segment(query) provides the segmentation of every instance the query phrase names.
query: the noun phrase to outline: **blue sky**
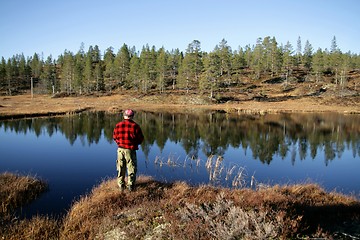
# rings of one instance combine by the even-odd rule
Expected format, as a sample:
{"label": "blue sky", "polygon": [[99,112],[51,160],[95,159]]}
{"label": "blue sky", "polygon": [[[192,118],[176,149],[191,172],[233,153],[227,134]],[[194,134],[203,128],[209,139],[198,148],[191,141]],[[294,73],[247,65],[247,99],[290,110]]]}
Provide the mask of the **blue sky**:
{"label": "blue sky", "polygon": [[90,46],[98,45],[102,53],[109,47],[113,47],[115,54],[124,43],[130,47],[135,46],[139,52],[146,43],[158,49],[163,46],[167,50],[178,48],[183,52],[193,40],[199,40],[203,51],[211,52],[223,38],[234,51],[248,44],[253,45],[259,37],[274,36],[279,44],[285,44],[288,40],[296,51],[298,37],[300,36],[303,48],[307,39],[316,51],[319,47],[330,49],[332,37],[336,35],[337,45],[342,51],[360,54],[360,0],[354,0],[202,0],[104,0],[100,1],[90,0],[0,0],[0,55],[6,59],[14,55],[23,53],[26,57],[31,56],[35,53],[43,54],[44,58],[51,54],[55,59],[66,50],[76,53],[83,41],[86,52]]}

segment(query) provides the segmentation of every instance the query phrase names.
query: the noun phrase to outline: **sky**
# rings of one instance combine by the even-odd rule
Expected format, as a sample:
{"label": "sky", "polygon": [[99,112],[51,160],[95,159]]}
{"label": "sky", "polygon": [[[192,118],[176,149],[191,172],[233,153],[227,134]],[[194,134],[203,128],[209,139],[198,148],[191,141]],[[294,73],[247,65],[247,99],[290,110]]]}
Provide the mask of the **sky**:
{"label": "sky", "polygon": [[45,59],[49,56],[56,58],[66,50],[74,53],[78,52],[82,43],[86,52],[90,46],[97,45],[102,53],[111,46],[115,54],[125,44],[130,47],[135,47],[138,52],[147,44],[158,49],[162,47],[170,51],[177,48],[181,51],[185,51],[189,44],[194,40],[200,41],[202,51],[211,52],[224,38],[233,51],[246,46],[256,44],[256,40],[267,36],[274,37],[279,45],[285,45],[288,40],[296,51],[297,41],[300,36],[303,51],[306,40],[310,42],[315,52],[318,48],[325,49],[330,49],[332,40],[335,35],[337,45],[342,52],[348,52],[360,54],[360,0],[201,0],[104,0],[100,1],[90,0],[0,0],[0,57],[7,59],[17,54],[23,54],[27,57],[31,57],[36,53],[41,54]]}

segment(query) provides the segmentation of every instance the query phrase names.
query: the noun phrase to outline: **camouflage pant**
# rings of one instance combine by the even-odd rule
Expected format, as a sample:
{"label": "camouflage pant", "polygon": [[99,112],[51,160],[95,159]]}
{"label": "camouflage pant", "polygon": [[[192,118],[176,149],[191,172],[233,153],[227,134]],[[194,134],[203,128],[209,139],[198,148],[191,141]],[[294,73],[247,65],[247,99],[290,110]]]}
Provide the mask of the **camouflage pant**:
{"label": "camouflage pant", "polygon": [[117,160],[116,165],[118,173],[117,176],[118,185],[121,187],[121,186],[125,186],[125,177],[126,171],[127,169],[128,176],[127,185],[129,186],[133,186],[134,182],[135,184],[137,169],[137,161],[136,150],[125,149],[123,148],[118,148],[117,153]]}

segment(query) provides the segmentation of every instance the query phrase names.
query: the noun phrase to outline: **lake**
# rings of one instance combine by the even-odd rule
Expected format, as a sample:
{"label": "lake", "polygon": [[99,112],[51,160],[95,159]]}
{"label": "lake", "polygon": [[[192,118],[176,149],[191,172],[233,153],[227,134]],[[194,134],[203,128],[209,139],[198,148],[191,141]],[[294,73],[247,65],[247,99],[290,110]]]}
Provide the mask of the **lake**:
{"label": "lake", "polygon": [[[230,114],[219,111],[197,113],[175,114],[163,112],[137,112],[135,119],[143,129],[145,140],[138,152],[138,175],[148,175],[157,180],[169,182],[184,181],[192,185],[207,184],[232,188],[248,187],[255,188],[265,185],[302,183],[317,183],[329,191],[335,191],[360,197],[360,116],[331,113],[270,114],[261,115]],[[92,188],[104,180],[116,177],[116,145],[112,139],[112,132],[116,123],[122,119],[121,115],[102,112],[85,112],[80,114],[57,117],[35,118],[0,121],[0,170],[26,175],[33,175],[45,180],[49,185],[49,190],[31,204],[22,209],[22,214],[45,214],[56,215],[65,213],[73,201],[90,192]]]}

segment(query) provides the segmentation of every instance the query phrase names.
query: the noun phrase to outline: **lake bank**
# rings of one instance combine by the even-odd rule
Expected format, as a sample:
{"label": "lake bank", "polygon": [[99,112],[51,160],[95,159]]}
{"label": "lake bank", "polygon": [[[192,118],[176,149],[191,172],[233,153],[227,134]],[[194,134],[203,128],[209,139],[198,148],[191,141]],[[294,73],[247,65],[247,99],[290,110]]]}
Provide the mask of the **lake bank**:
{"label": "lake bank", "polygon": [[32,97],[28,95],[2,96],[0,104],[0,119],[4,119],[45,116],[60,115],[69,114],[89,110],[99,111],[118,112],[126,108],[133,108],[134,110],[157,111],[179,112],[194,111],[204,111],[209,110],[239,113],[259,114],[270,113],[295,112],[334,112],[348,114],[360,114],[360,97],[345,98],[329,97],[309,97],[297,99],[291,99],[280,101],[251,100],[245,99],[241,101],[228,101],[224,103],[215,103],[209,100],[206,96],[193,93],[185,95],[171,94],[159,94],[157,95],[126,92],[115,94],[108,96],[85,96],[54,98],[49,95],[36,95]]}
{"label": "lake bank", "polygon": [[183,182],[165,183],[155,181],[145,176],[140,176],[137,182],[135,192],[120,192],[114,179],[108,179],[93,188],[91,192],[74,203],[64,218],[60,219],[54,219],[48,216],[39,216],[19,221],[15,219],[10,225],[3,225],[0,232],[7,239],[21,239],[31,237],[35,239],[107,239],[120,238],[124,239],[145,238],[155,238],[166,239],[183,238],[190,239],[227,238],[234,237],[250,239],[268,238],[283,239],[298,237],[344,238],[346,236],[359,236],[358,221],[360,214],[360,202],[349,196],[345,196],[334,192],[328,193],[318,186],[313,184],[285,186],[276,186],[256,190],[219,188],[207,186],[192,187]]}

